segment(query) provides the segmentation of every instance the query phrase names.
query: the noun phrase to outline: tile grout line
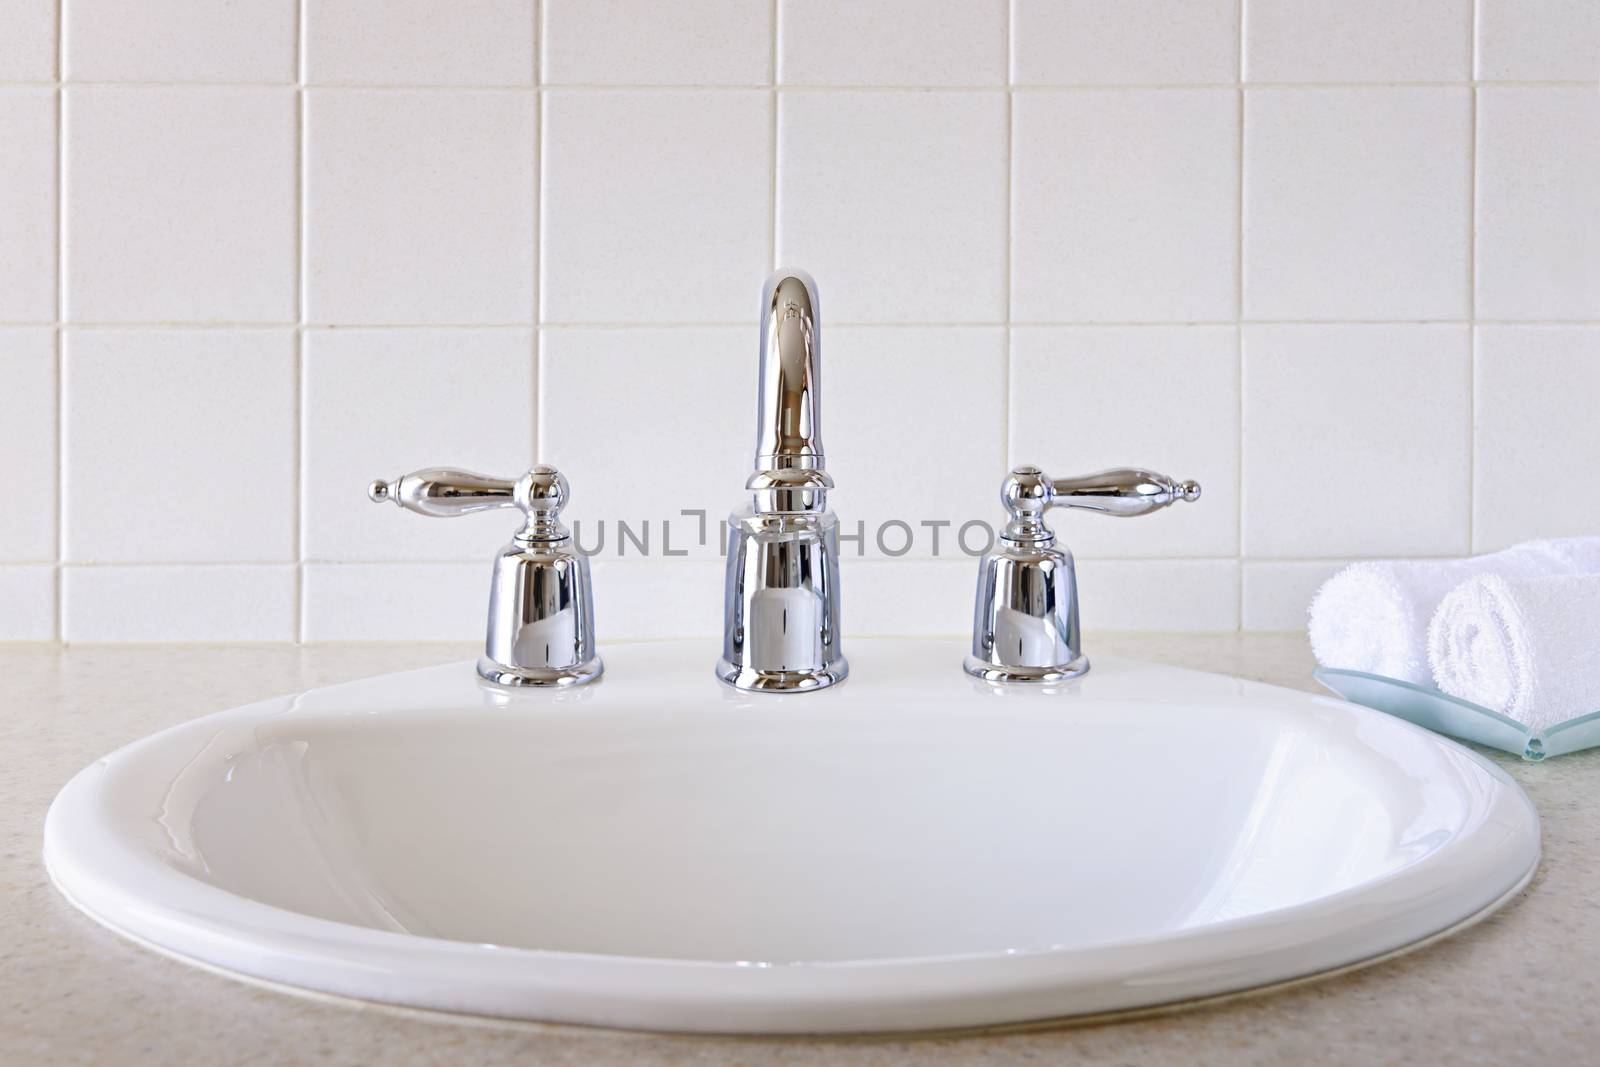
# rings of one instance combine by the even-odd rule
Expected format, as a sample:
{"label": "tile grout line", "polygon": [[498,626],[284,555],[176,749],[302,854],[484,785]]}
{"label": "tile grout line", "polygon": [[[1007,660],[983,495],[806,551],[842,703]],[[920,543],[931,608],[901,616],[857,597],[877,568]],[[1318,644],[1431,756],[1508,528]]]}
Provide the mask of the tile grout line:
{"label": "tile grout line", "polygon": [[1016,0],[1012,0],[1006,6],[1006,21],[1004,119],[1004,165],[1002,293],[1004,304],[1002,344],[1002,379],[1000,434],[1002,463],[1008,470],[1012,461],[1011,448],[1012,390],[1013,386],[1012,353],[1013,302],[1012,295],[1014,242],[1013,238],[1016,164],[1015,107],[1014,89]]}
{"label": "tile grout line", "polygon": [[1245,492],[1244,469],[1245,429],[1245,361],[1244,357],[1246,164],[1245,150],[1246,122],[1247,0],[1237,0],[1236,71],[1239,87],[1236,92],[1236,212],[1235,313],[1236,401],[1236,457],[1235,461],[1236,499],[1235,513],[1236,531],[1236,631],[1244,630],[1245,600],[1244,564],[1245,560]]}
{"label": "tile grout line", "polygon": [[778,200],[780,143],[779,138],[779,111],[781,104],[778,89],[779,36],[782,15],[781,0],[769,0],[769,68],[768,72],[769,136],[769,270],[778,270],[779,228]]}
{"label": "tile grout line", "polygon": [[541,454],[541,402],[543,394],[543,380],[541,298],[545,265],[543,261],[544,197],[543,164],[545,154],[544,141],[544,110],[542,45],[547,36],[544,25],[545,5],[541,0],[534,0],[532,33],[534,38],[531,56],[535,129],[532,146],[533,220],[531,335],[530,416],[530,453],[534,463],[543,463],[548,458]]}
{"label": "tile grout line", "polygon": [[[1026,93],[1233,90],[1371,90],[1500,87],[1529,88],[1593,88],[1593,82],[1579,80],[1463,79],[1418,81],[1234,82],[1186,82],[1013,84],[1003,81],[992,84],[921,85],[907,84],[815,85],[795,83],[778,86],[784,91],[811,93],[979,93],[1010,92]],[[285,89],[302,88],[348,92],[405,92],[423,90],[450,93],[523,93],[541,88],[582,92],[752,92],[773,88],[771,84],[623,83],[573,83],[551,82],[533,85],[396,82],[389,83],[189,80],[169,81],[58,79],[4,81],[6,88],[77,88],[142,90],[147,89]]]}
{"label": "tile grout line", "polygon": [[1467,228],[1468,380],[1469,417],[1467,428],[1467,479],[1466,550],[1469,555],[1475,551],[1475,522],[1477,483],[1477,437],[1476,430],[1478,399],[1477,377],[1476,238],[1477,211],[1478,119],[1477,57],[1481,6],[1480,0],[1473,0],[1469,32],[1469,60],[1474,81],[1470,91]]}
{"label": "tile grout line", "polygon": [[65,450],[68,403],[66,397],[64,310],[65,300],[66,254],[65,158],[66,114],[64,89],[60,86],[64,68],[64,0],[57,0],[55,7],[56,29],[55,67],[56,87],[53,91],[55,148],[54,200],[55,212],[55,278],[53,336],[53,369],[55,385],[55,558],[53,570],[53,603],[52,636],[59,642],[65,642],[65,604],[64,600],[67,499]]}
{"label": "tile grout line", "polygon": [[307,13],[306,0],[295,4],[295,106],[296,128],[295,157],[295,199],[296,203],[294,304],[296,321],[292,361],[293,385],[293,431],[291,443],[294,475],[294,519],[292,531],[292,557],[294,562],[293,641],[298,644],[305,640],[305,588],[304,535],[307,449],[305,439],[309,422],[305,410],[307,395],[305,349],[306,319],[307,254],[306,159],[308,102],[305,90],[305,28]]}

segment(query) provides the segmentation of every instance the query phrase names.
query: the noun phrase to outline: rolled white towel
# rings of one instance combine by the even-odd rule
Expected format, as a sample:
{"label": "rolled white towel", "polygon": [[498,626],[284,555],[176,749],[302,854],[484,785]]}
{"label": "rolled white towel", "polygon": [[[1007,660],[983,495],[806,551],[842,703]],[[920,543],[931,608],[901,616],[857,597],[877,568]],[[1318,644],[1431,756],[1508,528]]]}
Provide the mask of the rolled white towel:
{"label": "rolled white towel", "polygon": [[1351,564],[1326,582],[1311,601],[1309,631],[1313,653],[1322,666],[1358,670],[1427,685],[1433,684],[1427,648],[1429,622],[1446,594],[1466,580],[1485,573],[1513,577],[1600,573],[1600,537],[1580,537],[1526,542],[1492,554],[1456,560],[1369,561]]}
{"label": "rolled white towel", "polygon": [[1439,689],[1514,718],[1537,732],[1600,708],[1600,574],[1517,578],[1487,575],[1468,580],[1444,597],[1430,625],[1428,651],[1434,677]]}

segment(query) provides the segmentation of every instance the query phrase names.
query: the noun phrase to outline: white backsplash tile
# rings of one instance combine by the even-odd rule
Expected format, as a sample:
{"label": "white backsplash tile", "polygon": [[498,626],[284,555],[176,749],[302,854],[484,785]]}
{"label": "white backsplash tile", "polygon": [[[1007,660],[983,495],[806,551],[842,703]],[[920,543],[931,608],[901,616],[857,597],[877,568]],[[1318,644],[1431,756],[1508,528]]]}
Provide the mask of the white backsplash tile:
{"label": "white backsplash tile", "polygon": [[[845,635],[966,634],[976,565],[954,535],[961,521],[1000,522],[996,490],[1009,464],[1034,461],[1056,476],[1133,464],[1203,482],[1203,499],[1131,523],[1062,511],[1054,525],[1078,556],[1090,657],[1097,628],[1299,628],[1313,587],[1345,560],[1395,554],[1448,555],[1600,527],[1592,492],[1551,490],[1527,471],[1586,472],[1600,462],[1600,181],[1600,6],[1590,0],[988,0],[963,5],[821,0],[464,0],[0,1],[0,489],[0,640],[479,640],[491,559],[516,515],[437,521],[368,502],[369,481],[439,464],[509,475],[549,460],[573,479],[571,519],[591,546],[603,521],[608,541],[594,562],[601,641],[698,635],[713,659],[722,610],[721,520],[742,501],[754,444],[757,293],[774,265],[808,269],[821,286],[825,440],[842,534]],[[620,520],[651,544],[617,557]]]}
{"label": "white backsplash tile", "polygon": [[305,315],[316,324],[503,324],[531,322],[534,312],[536,101],[532,92],[320,89],[306,93],[305,224],[306,256]]}
{"label": "white backsplash tile", "polygon": [[305,75],[308,84],[527,86],[534,83],[535,51],[534,0],[357,0],[303,0]]}
{"label": "white backsplash tile", "polygon": [[[296,15],[294,5],[280,0],[231,0],[225,4],[187,0],[62,0],[64,78],[76,81],[109,82],[294,82],[296,66]],[[312,11],[327,6],[312,2]]]}
{"label": "white backsplash tile", "polygon": [[1317,589],[1347,564],[1347,560],[1281,561],[1259,561],[1245,560],[1242,565],[1242,628],[1246,630],[1293,631],[1306,629],[1309,605]]}
{"label": "white backsplash tile", "polygon": [[1012,77],[1016,85],[1111,85],[1236,83],[1239,73],[1239,0],[1066,0],[1013,0]]}
{"label": "white backsplash tile", "polygon": [[1291,558],[1403,555],[1438,556],[1467,552],[1466,517],[1469,509],[1470,345],[1465,325],[1340,325],[1252,325],[1243,329],[1243,547],[1246,557]]}
{"label": "white backsplash tile", "polygon": [[872,4],[848,0],[778,0],[779,24],[777,47],[780,82],[790,86],[999,86],[1006,80],[1006,0],[965,0],[961,3],[930,4],[919,0],[876,0]]}
{"label": "white backsplash tile", "polygon": [[64,317],[73,322],[154,322],[261,323],[293,320],[296,263],[295,94],[288,88],[73,88],[64,92]]}
{"label": "white backsplash tile", "polygon": [[1259,0],[1245,0],[1245,74],[1251,82],[1375,82],[1394,83],[1463,80],[1470,75],[1472,0]]}
{"label": "white backsplash tile", "polygon": [[65,559],[71,562],[169,562],[288,561],[294,558],[294,471],[292,443],[295,422],[294,335],[287,329],[159,329],[89,328],[66,330],[62,343],[62,387],[72,403],[62,429]]}
{"label": "white backsplash tile", "polygon": [[5,31],[0,37],[0,82],[49,82],[55,78],[57,58],[57,0],[0,0],[0,24]]}
{"label": "white backsplash tile", "polygon": [[1600,397],[1600,326],[1480,326],[1477,330],[1475,363],[1477,394],[1475,437],[1473,551],[1491,551],[1525,539],[1555,536],[1591,535],[1600,530],[1600,497],[1591,490],[1593,472],[1600,467],[1600,435],[1596,431],[1596,399]]}
{"label": "white backsplash tile", "polygon": [[1238,182],[1238,102],[1232,90],[1101,90],[1020,94],[1014,105],[1011,315],[1016,322],[1232,320],[1237,306]]}
{"label": "white backsplash tile", "polygon": [[1093,634],[1098,630],[1200,631],[1237,629],[1239,625],[1239,563],[1235,560],[1119,560],[1089,559],[1076,562],[1081,615],[1086,638],[1083,650],[1094,660]]}
{"label": "white backsplash tile", "polygon": [[0,89],[0,217],[0,322],[50,322],[56,316],[56,159],[57,104],[54,91],[32,88]]}
{"label": "white backsplash tile", "polygon": [[305,332],[301,431],[302,555],[308,560],[488,560],[517,527],[515,514],[482,514],[447,520],[414,515],[389,504],[380,508],[366,498],[366,487],[376,478],[390,479],[426,467],[449,467],[515,478],[533,464],[533,332],[527,328],[466,330],[315,329]]}
{"label": "white backsplash tile", "polygon": [[[567,521],[579,520],[582,545],[592,550],[605,543],[598,556],[607,560],[633,548],[633,542],[620,540],[619,521],[641,538],[648,529],[652,554],[685,552],[702,558],[719,554],[718,523],[743,501],[754,449],[758,333],[753,327],[545,329],[541,338],[537,458],[559,468],[571,482],[574,502],[564,513]],[[703,543],[701,518],[682,515],[684,509],[706,511]]]}
{"label": "white backsplash tile", "polygon": [[638,3],[634,0],[543,0],[542,73],[545,84],[691,85],[765,85],[772,80],[772,51],[767,45],[772,36],[773,0],[698,0],[694,3]]}
{"label": "white backsplash tile", "polygon": [[1492,319],[1600,320],[1600,87],[1584,88],[1483,88],[1478,95],[1477,205],[1477,315]]}
{"label": "white backsplash tile", "polygon": [[1469,308],[1471,93],[1466,88],[1353,89],[1260,89],[1245,93],[1244,174],[1244,316],[1253,319],[1372,320],[1438,320],[1466,318]]}
{"label": "white backsplash tile", "polygon": [[[822,353],[824,390],[823,441],[836,490],[829,495],[829,506],[839,515],[841,535],[861,538],[840,545],[847,564],[859,558],[956,556],[960,527],[972,519],[999,526],[998,487],[1005,474],[1005,333],[1000,327],[824,327]],[[973,529],[968,542],[981,546],[988,535]]]}
{"label": "white backsplash tile", "polygon": [[766,91],[630,91],[548,90],[544,95],[543,191],[541,296],[543,321],[563,323],[660,323],[745,321],[753,315],[762,278],[771,265],[771,97]]}
{"label": "white backsplash tile", "polygon": [[56,567],[52,564],[0,564],[0,642],[21,641],[48,641],[57,638],[56,614],[57,586]]}
{"label": "white backsplash tile", "polygon": [[[1115,467],[1143,467],[1202,483],[1203,499],[1128,522],[1061,509],[1050,519],[1060,538],[1079,556],[1130,557],[1233,557],[1238,553],[1239,353],[1237,328],[1231,326],[1013,327],[1011,344],[1010,455],[1009,465],[1032,464],[1059,478]],[[992,502],[1000,481],[995,477],[987,498]]]}
{"label": "white backsplash tile", "polygon": [[1489,81],[1582,81],[1593,87],[1600,75],[1600,5],[1591,0],[1477,0],[1477,78]]}
{"label": "white backsplash tile", "polygon": [[810,270],[822,285],[824,322],[932,323],[1000,321],[1005,314],[1006,102],[999,92],[802,92],[783,93],[778,118],[777,261]]}
{"label": "white backsplash tile", "polygon": [[61,575],[61,626],[63,639],[70,642],[239,642],[295,640],[296,568],[291,565],[215,565],[173,564],[148,566],[65,566]]}
{"label": "white backsplash tile", "polygon": [[0,402],[0,502],[0,562],[54,562],[57,551],[57,378],[54,330],[48,328],[0,328],[0,379],[8,399]]}
{"label": "white backsplash tile", "polygon": [[[482,560],[470,563],[304,564],[301,639],[309,641],[343,640],[482,641],[494,550],[508,538],[503,536],[497,541],[491,537]],[[418,516],[405,516],[424,522],[432,521]]]}

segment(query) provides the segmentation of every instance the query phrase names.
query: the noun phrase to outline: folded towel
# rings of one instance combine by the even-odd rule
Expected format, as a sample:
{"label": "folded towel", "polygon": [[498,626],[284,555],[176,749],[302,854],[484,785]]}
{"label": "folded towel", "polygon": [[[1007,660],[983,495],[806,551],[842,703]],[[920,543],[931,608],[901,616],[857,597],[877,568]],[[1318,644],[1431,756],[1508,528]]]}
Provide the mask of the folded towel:
{"label": "folded towel", "polygon": [[1502,713],[1538,731],[1600,708],[1600,574],[1520,578],[1484,575],[1465,582],[1444,598],[1429,628],[1429,657],[1437,685],[1444,691]]}
{"label": "folded towel", "polygon": [[1427,631],[1430,620],[1447,593],[1469,579],[1486,573],[1518,578],[1552,575],[1600,573],[1600,536],[1531,541],[1485,556],[1454,560],[1372,561],[1352,564],[1327,581],[1316,594],[1309,609],[1309,630],[1313,653],[1322,666],[1359,670],[1431,686],[1433,677],[1428,661]]}

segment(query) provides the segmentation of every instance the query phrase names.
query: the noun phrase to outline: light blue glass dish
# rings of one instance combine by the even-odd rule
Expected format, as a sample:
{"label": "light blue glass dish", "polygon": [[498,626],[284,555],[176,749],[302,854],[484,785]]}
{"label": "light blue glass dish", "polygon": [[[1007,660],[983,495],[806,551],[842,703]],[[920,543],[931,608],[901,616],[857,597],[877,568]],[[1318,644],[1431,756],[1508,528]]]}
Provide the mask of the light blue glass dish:
{"label": "light blue glass dish", "polygon": [[1482,706],[1427,687],[1379,675],[1347,669],[1316,668],[1312,676],[1329,689],[1348,700],[1371,707],[1448,736],[1494,748],[1535,761],[1600,745],[1600,711],[1573,718],[1541,731],[1533,731],[1524,724]]}

